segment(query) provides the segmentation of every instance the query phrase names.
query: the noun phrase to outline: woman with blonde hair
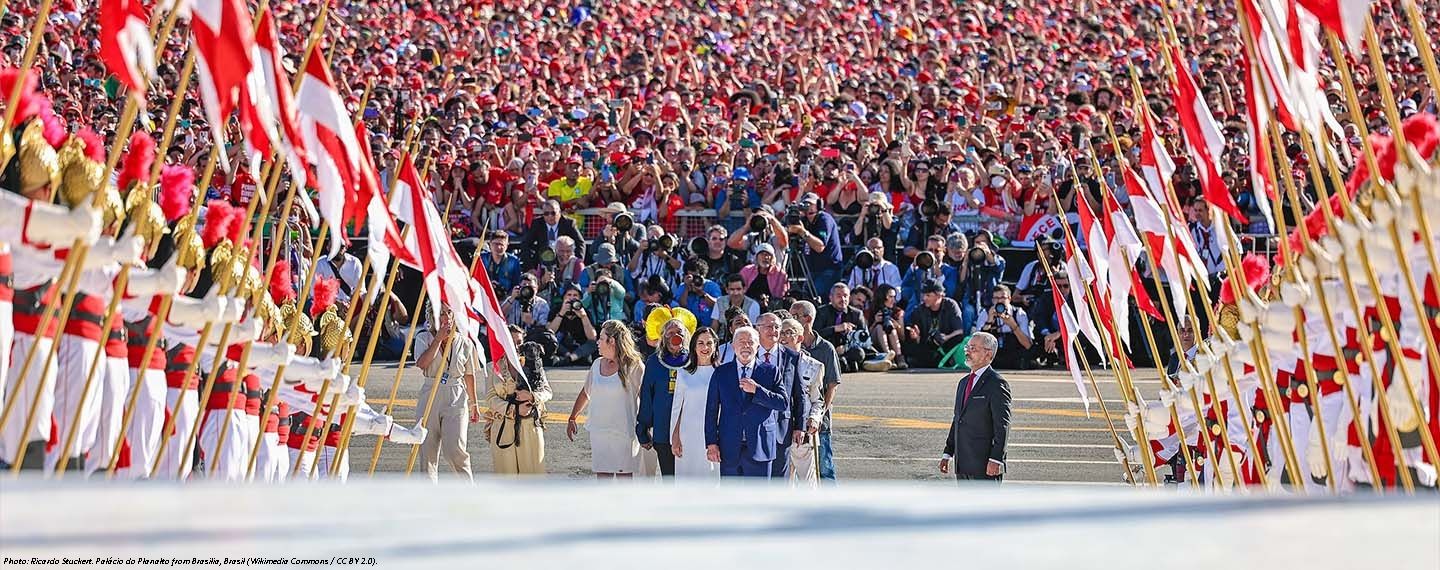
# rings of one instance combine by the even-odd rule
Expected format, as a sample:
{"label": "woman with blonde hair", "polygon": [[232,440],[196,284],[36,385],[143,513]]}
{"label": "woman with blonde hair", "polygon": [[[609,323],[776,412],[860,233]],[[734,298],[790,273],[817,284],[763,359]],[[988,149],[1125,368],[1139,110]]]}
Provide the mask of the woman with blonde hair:
{"label": "woman with blonde hair", "polygon": [[608,320],[602,324],[598,340],[599,358],[592,364],[583,387],[577,397],[568,420],[567,436],[572,442],[578,429],[577,416],[588,408],[586,427],[591,436],[592,459],[592,471],[601,479],[632,476],[640,469],[640,446],[635,429],[643,367],[643,362],[630,329],[620,320]]}

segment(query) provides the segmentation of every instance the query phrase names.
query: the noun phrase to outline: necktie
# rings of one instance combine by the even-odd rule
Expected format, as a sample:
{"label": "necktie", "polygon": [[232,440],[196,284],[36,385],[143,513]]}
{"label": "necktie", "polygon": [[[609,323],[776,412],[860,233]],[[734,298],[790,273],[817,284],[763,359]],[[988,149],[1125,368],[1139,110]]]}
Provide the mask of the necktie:
{"label": "necktie", "polygon": [[764,356],[764,361],[767,365],[771,363],[770,355],[771,356],[769,352],[766,352]]}
{"label": "necktie", "polygon": [[548,241],[552,243],[557,239],[558,228],[554,227],[548,227]]}
{"label": "necktie", "polygon": [[750,371],[750,366],[742,366],[741,378],[748,378],[751,376]]}
{"label": "necktie", "polygon": [[967,376],[965,382],[965,388],[961,406],[968,404],[974,385],[974,381],[976,376],[973,372]]}

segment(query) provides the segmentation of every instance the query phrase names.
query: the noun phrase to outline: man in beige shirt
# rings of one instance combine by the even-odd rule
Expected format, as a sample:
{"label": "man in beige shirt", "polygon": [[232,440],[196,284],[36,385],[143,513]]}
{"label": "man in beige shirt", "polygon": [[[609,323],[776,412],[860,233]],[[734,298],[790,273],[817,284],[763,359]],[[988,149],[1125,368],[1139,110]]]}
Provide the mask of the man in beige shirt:
{"label": "man in beige shirt", "polygon": [[[476,423],[480,420],[479,400],[476,393],[475,374],[480,371],[478,348],[465,336],[456,334],[452,311],[447,307],[442,310],[439,325],[416,335],[415,343],[420,355],[416,362],[426,378],[420,393],[421,398],[429,399],[432,391],[436,391],[426,424],[429,433],[419,449],[427,472],[432,481],[438,480],[438,465],[442,454],[457,474],[468,480],[473,479],[467,447],[469,423]],[[449,356],[445,357],[445,347],[449,347]]]}

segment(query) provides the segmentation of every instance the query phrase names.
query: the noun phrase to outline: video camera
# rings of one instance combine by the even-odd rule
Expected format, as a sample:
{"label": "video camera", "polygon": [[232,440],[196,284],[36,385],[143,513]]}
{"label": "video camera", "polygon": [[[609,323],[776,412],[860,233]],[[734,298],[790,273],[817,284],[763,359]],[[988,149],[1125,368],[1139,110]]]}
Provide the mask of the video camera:
{"label": "video camera", "polygon": [[805,218],[807,213],[806,209],[801,203],[791,203],[787,206],[782,223],[786,226],[801,224]]}

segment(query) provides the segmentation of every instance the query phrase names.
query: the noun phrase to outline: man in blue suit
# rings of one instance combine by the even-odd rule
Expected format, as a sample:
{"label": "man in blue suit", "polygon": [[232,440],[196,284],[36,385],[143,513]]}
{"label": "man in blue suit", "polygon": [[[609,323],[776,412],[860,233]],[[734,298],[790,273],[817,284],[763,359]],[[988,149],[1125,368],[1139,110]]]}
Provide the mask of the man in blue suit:
{"label": "man in blue suit", "polygon": [[759,345],[756,358],[761,364],[774,364],[779,384],[783,384],[791,397],[785,410],[781,411],[779,424],[780,428],[777,455],[772,465],[772,477],[781,478],[787,476],[789,449],[792,443],[804,443],[805,420],[809,415],[808,387],[801,373],[801,353],[779,344],[779,332],[781,320],[776,313],[764,313],[755,324],[759,335]]}
{"label": "man in blue suit", "polygon": [[720,463],[722,476],[770,477],[771,464],[777,456],[777,443],[780,437],[780,418],[790,404],[788,386],[777,380],[775,366],[756,360],[758,332],[752,327],[743,327],[733,332],[732,341],[736,359],[719,367],[711,379],[707,403],[705,432],[708,460]]}

